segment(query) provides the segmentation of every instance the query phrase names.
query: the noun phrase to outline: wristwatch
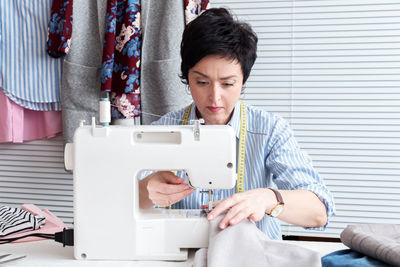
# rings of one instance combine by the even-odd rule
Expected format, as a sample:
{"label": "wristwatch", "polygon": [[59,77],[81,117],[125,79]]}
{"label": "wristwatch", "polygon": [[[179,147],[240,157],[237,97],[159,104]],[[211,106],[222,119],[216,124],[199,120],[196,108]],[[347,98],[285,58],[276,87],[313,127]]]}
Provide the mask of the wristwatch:
{"label": "wristwatch", "polygon": [[284,206],[284,202],[282,196],[278,190],[271,188],[267,188],[273,191],[275,195],[278,202],[271,210],[269,214],[268,215],[272,217],[276,217],[280,215],[280,214],[283,210]]}

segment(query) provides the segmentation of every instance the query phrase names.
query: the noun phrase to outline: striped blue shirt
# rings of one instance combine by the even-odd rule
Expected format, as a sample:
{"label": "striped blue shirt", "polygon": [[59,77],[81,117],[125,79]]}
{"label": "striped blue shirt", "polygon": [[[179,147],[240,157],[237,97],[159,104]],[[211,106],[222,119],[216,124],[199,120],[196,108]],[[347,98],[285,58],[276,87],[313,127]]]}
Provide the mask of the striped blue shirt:
{"label": "striped blue shirt", "polygon": [[[301,151],[287,122],[278,116],[261,109],[246,105],[247,111],[247,127],[246,146],[245,169],[244,190],[248,190],[259,188],[271,187],[286,190],[309,190],[315,193],[325,205],[327,213],[329,219],[335,212],[333,197],[326,187],[323,181],[312,165],[312,161],[307,154]],[[183,209],[200,209],[202,204],[208,204],[208,195],[201,193],[197,188],[191,195],[172,206],[172,208]],[[275,218],[265,215],[263,219],[256,223],[258,228],[264,232],[272,239],[281,239],[281,232],[279,220]],[[172,125],[181,124],[185,109],[174,112],[170,112],[157,121],[152,124],[156,125]],[[228,124],[233,127],[237,138],[237,149],[239,140],[240,126],[240,102],[238,102],[235,107],[232,117]],[[236,187],[229,190],[214,190],[214,200],[227,198],[236,192]],[[195,104],[193,104],[188,121],[196,119]],[[310,228],[308,229],[321,230],[325,229],[326,225],[319,228]]]}
{"label": "striped blue shirt", "polygon": [[62,59],[56,59],[48,56],[45,49],[46,45],[48,24],[50,15],[52,0],[0,0],[0,87],[9,98],[19,105],[27,109],[44,111],[55,110],[60,110],[60,79],[61,75]]}

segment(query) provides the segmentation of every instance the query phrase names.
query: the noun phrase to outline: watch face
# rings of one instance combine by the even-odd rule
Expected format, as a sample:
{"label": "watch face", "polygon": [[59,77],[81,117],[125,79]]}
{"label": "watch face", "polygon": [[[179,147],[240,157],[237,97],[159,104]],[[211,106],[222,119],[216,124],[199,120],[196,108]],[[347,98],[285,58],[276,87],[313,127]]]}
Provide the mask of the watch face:
{"label": "watch face", "polygon": [[274,210],[272,211],[271,215],[272,217],[276,217],[283,211],[284,205],[281,204],[281,205],[276,206]]}

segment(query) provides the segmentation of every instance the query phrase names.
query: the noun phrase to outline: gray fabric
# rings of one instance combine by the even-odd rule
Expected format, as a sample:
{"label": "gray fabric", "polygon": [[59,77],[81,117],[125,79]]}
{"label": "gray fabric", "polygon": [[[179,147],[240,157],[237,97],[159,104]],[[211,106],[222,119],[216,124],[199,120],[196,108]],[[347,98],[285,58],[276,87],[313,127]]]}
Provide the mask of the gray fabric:
{"label": "gray fabric", "polygon": [[100,91],[102,53],[105,26],[106,8],[107,0],[74,0],[73,7],[73,24],[71,40],[71,47],[63,63],[63,73],[61,85],[61,101],[63,120],[63,132],[66,142],[71,142],[73,137],[74,132],[78,125],[78,120],[84,120],[89,124],[93,115],[98,121],[98,116]]}
{"label": "gray fabric", "polygon": [[342,243],[354,250],[392,265],[395,266],[400,266],[400,224],[360,224],[356,225],[349,225],[343,230],[340,236]]}
{"label": "gray fabric", "polygon": [[321,266],[321,261],[319,253],[305,248],[290,244],[284,241],[271,240],[261,231],[256,227],[255,223],[249,220],[245,220],[234,226],[230,226],[223,230],[219,230],[218,224],[222,216],[210,222],[209,239],[209,245],[208,250],[205,248],[196,251],[193,267],[226,267],[244,266],[293,267],[314,267]]}
{"label": "gray fabric", "polygon": [[180,71],[180,44],[183,31],[185,25],[184,14],[184,5],[182,0],[170,0],[166,1],[154,0],[143,0],[141,3],[141,11],[143,35],[141,66],[141,94],[142,124],[149,124],[153,121],[160,118],[147,113],[162,115],[170,111],[176,110],[188,105],[192,101],[191,96],[185,92],[185,87],[182,83],[179,77]]}

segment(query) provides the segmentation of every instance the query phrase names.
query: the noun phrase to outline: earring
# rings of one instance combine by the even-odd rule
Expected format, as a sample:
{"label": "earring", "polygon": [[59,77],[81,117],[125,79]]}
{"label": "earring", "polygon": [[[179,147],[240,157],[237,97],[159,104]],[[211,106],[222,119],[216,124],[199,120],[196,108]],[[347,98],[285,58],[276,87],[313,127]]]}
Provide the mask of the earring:
{"label": "earring", "polygon": [[185,90],[188,95],[191,95],[189,84],[186,84],[185,86]]}

